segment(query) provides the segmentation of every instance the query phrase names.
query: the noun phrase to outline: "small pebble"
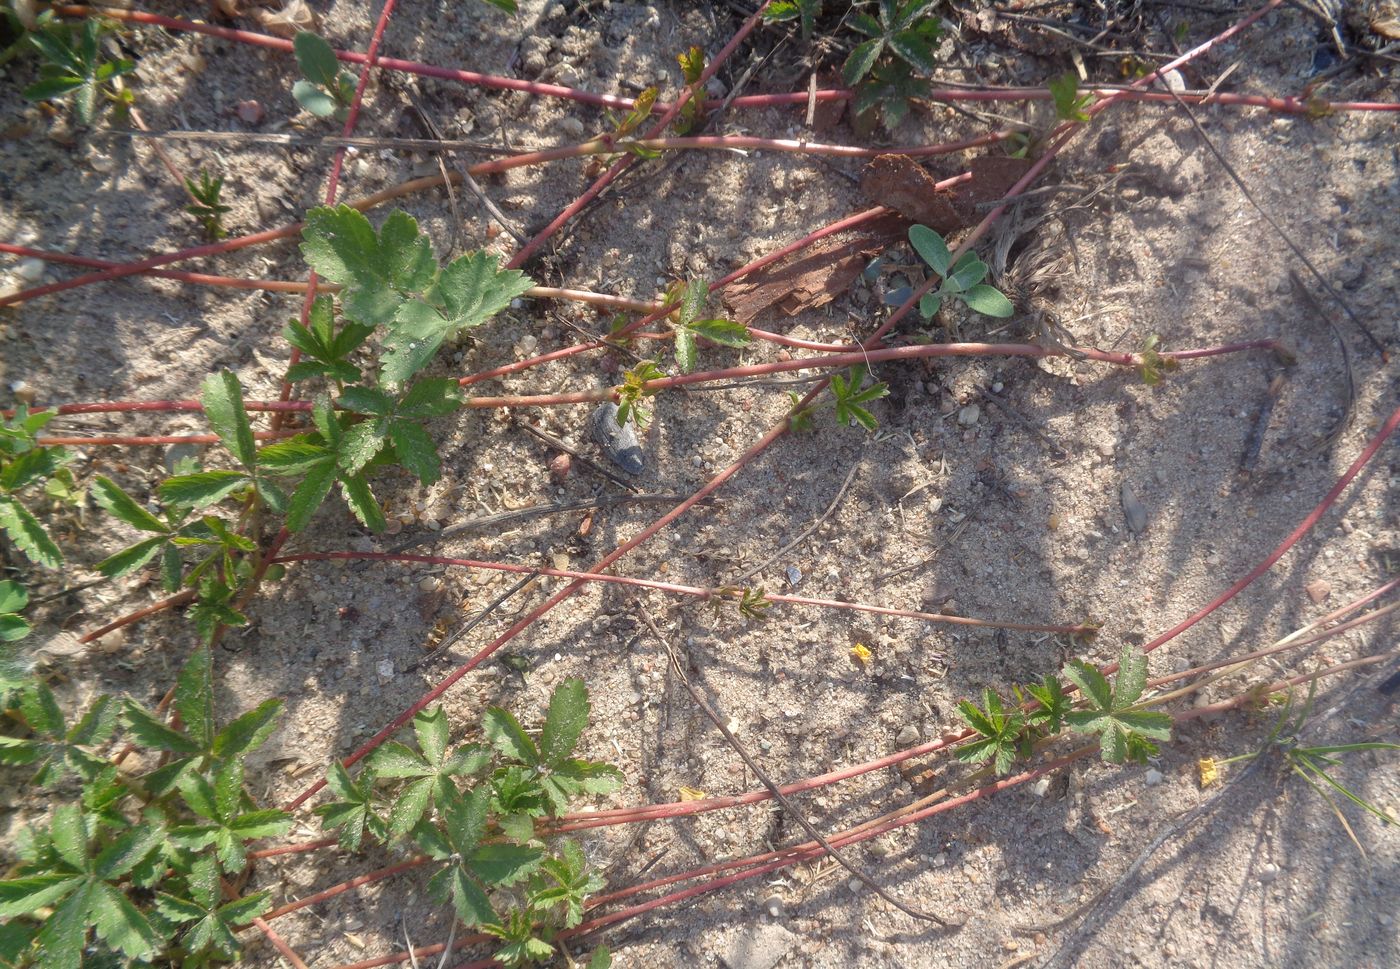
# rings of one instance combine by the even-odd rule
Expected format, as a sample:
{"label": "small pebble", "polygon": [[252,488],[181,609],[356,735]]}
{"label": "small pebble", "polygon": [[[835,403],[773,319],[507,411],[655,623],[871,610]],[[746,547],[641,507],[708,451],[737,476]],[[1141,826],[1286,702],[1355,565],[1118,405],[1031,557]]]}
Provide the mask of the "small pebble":
{"label": "small pebble", "polygon": [[847,884],[848,890],[854,894],[858,894],[864,887],[864,883],[859,878],[850,878]]}
{"label": "small pebble", "polygon": [[93,651],[104,654],[110,654],[121,650],[126,642],[126,633],[124,629],[120,628],[109,631],[94,641],[92,647]]}
{"label": "small pebble", "polygon": [[897,735],[895,741],[896,745],[902,748],[912,747],[918,743],[920,738],[918,729],[914,724],[910,723],[903,726]]}
{"label": "small pebble", "polygon": [[785,913],[783,899],[778,895],[774,894],[765,899],[762,905],[764,911],[770,916],[774,918],[781,918]]}
{"label": "small pebble", "polygon": [[43,260],[36,258],[26,258],[19,263],[15,270],[16,275],[22,280],[28,283],[36,283],[42,279],[47,265]]}
{"label": "small pebble", "polygon": [[259,124],[265,116],[265,110],[258,100],[242,100],[235,105],[235,113],[240,120],[247,124]]}
{"label": "small pebble", "polygon": [[36,396],[36,390],[26,381],[22,380],[18,380],[10,383],[10,390],[16,400],[20,403],[29,404],[33,402]]}
{"label": "small pebble", "polygon": [[390,660],[385,659],[379,661],[376,665],[376,672],[381,683],[387,683],[391,681],[395,674],[394,663]]}
{"label": "small pebble", "polygon": [[1330,583],[1323,579],[1317,579],[1308,583],[1305,587],[1305,592],[1313,604],[1320,604],[1330,596],[1331,592],[1331,587]]}
{"label": "small pebble", "polygon": [[795,587],[803,580],[803,573],[799,568],[790,565],[785,568],[785,576],[790,587]]}
{"label": "small pebble", "polygon": [[566,116],[559,119],[556,123],[556,127],[567,137],[573,139],[581,139],[585,132],[584,123],[577,118],[570,116]]}
{"label": "small pebble", "polygon": [[966,406],[961,409],[958,414],[958,420],[959,424],[965,427],[970,427],[977,423],[980,416],[980,406],[975,403]]}
{"label": "small pebble", "polygon": [[565,453],[557,456],[550,461],[549,466],[551,477],[556,483],[564,481],[570,473],[572,464],[570,455]]}
{"label": "small pebble", "polygon": [[1280,873],[1280,868],[1276,864],[1270,863],[1265,863],[1260,869],[1258,879],[1262,884],[1270,884],[1277,880]]}
{"label": "small pebble", "polygon": [[1041,798],[1045,797],[1050,785],[1050,781],[1048,777],[1042,777],[1036,781],[1032,788],[1032,793],[1037,797]]}
{"label": "small pebble", "polygon": [[1144,773],[1144,783],[1148,786],[1156,786],[1162,783],[1164,776],[1160,771],[1150,768]]}

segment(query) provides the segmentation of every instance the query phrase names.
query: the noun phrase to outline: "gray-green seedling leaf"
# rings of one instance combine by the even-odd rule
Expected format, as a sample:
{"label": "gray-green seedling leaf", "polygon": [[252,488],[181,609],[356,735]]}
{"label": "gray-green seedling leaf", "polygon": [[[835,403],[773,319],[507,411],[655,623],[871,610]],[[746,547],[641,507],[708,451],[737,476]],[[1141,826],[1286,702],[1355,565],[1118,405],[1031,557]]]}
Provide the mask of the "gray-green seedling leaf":
{"label": "gray-green seedling leaf", "polygon": [[1014,308],[1009,299],[994,287],[984,284],[979,284],[971,287],[960,297],[971,310],[995,318],[1009,318],[1014,312]]}
{"label": "gray-green seedling leaf", "polygon": [[334,116],[339,110],[338,102],[328,93],[320,87],[307,80],[296,80],[293,85],[292,92],[295,100],[309,112],[317,117],[326,118]]}
{"label": "gray-green seedling leaf", "polygon": [[921,225],[913,225],[908,232],[909,240],[916,251],[935,273],[941,277],[946,276],[951,260],[951,253],[941,235],[932,229]]}
{"label": "gray-green seedling leaf", "polygon": [[303,31],[296,34],[293,41],[294,52],[299,67],[306,78],[314,83],[329,88],[335,86],[340,70],[340,65],[333,48],[325,40],[315,33]]}

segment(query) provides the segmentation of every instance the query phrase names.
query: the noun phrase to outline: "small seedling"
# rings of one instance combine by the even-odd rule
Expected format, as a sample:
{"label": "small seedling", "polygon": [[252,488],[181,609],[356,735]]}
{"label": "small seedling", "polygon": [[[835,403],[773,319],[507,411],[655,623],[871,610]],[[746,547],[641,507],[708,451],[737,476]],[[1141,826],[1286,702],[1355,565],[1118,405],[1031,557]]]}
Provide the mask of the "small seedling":
{"label": "small seedling", "polygon": [[959,702],[959,710],[963,718],[979,737],[957,748],[958,759],[976,764],[991,762],[998,776],[1006,775],[1021,748],[1021,736],[1026,724],[1025,716],[1014,708],[1007,710],[998,694],[984,687],[983,710],[966,700]]}
{"label": "small seedling", "polygon": [[685,135],[699,128],[705,117],[705,91],[698,86],[705,68],[705,60],[703,50],[698,46],[692,46],[685,52],[679,54],[677,58],[686,86],[691,89],[691,94],[673,123],[673,127],[677,134]]}
{"label": "small seedling", "polygon": [[666,302],[679,302],[679,307],[671,313],[670,321],[675,333],[675,351],[677,363],[683,373],[692,373],[696,368],[697,338],[703,338],[720,345],[738,349],[746,347],[752,342],[746,325],[721,318],[700,319],[701,314],[705,312],[709,294],[708,286],[701,280],[678,283],[667,295]]}
{"label": "small seedling", "polygon": [[[273,699],[221,729],[215,727],[208,648],[199,648],[181,672],[173,700],[183,726],[176,728],[133,702],[101,695],[71,728],[47,686],[35,680],[24,688],[18,713],[30,736],[0,736],[0,763],[38,766],[33,782],[50,790],[57,801],[47,827],[29,831],[19,844],[21,863],[0,886],[0,918],[4,918],[4,964],[77,969],[85,965],[180,964],[193,967],[237,958],[239,946],[233,932],[270,907],[269,891],[227,901],[219,871],[238,876],[246,869],[248,841],[287,833],[293,820],[280,810],[258,809],[243,784],[245,758],[267,740],[281,704]],[[127,775],[93,750],[109,743],[123,727],[135,745],[159,752],[166,763],[141,776]],[[76,791],[65,782],[75,775],[81,785]]]}
{"label": "small seedling", "polygon": [[878,427],[878,421],[873,414],[861,405],[888,396],[889,388],[885,382],[875,382],[863,388],[867,375],[867,368],[864,364],[850,367],[846,376],[832,375],[831,388],[835,403],[835,415],[837,422],[849,427],[854,421],[871,432]]}
{"label": "small seedling", "polygon": [[931,72],[936,67],[935,50],[943,32],[941,19],[929,15],[938,0],[879,0],[878,19],[863,12],[852,13],[847,21],[851,27],[868,38],[853,49],[842,67],[843,80],[855,91],[853,107],[858,116],[872,117],[871,112],[878,108],[886,129],[893,130],[907,115],[911,101],[928,90],[928,80],[915,76],[914,71]]}
{"label": "small seedling", "polygon": [[753,589],[737,586],[725,586],[715,590],[714,606],[718,615],[723,602],[734,602],[741,616],[754,622],[763,622],[769,618],[767,614],[773,603],[767,598],[763,586]]}
{"label": "small seedling", "polygon": [[553,692],[539,739],[532,737],[509,710],[488,708],[482,728],[486,744],[450,745],[447,717],[440,707],[417,714],[412,724],[418,749],[392,742],[377,749],[357,779],[337,764],[331,767],[327,783],[339,800],[316,809],[326,830],[338,830],[341,846],[357,850],[368,837],[385,845],[407,837],[441,866],[428,883],[433,898],[451,906],[462,922],[502,940],[495,959],[511,967],[553,958],[555,934],[580,923],[587,897],[602,888],[602,878],[589,870],[582,848],[566,839],[552,852],[536,832],[536,819],[562,815],[581,794],[605,794],[617,788],[622,774],[609,765],[582,760],[572,756],[591,712],[583,681],[568,678]]}
{"label": "small seedling", "polygon": [[1117,676],[1111,688],[1103,674],[1093,666],[1080,662],[1072,662],[1064,673],[1081,691],[1090,708],[1064,713],[1064,721],[1073,731],[1099,734],[1103,760],[1120,765],[1127,760],[1141,763],[1159,751],[1154,741],[1169,741],[1172,721],[1168,714],[1137,709],[1145,687],[1147,666],[1146,655],[1125,646]]}
{"label": "small seedling", "polygon": [[[660,156],[660,151],[647,147],[632,139],[633,133],[649,119],[659,94],[658,88],[652,86],[643,90],[634,100],[632,109],[619,119],[612,111],[604,111],[604,118],[613,131],[604,137],[605,142],[642,159],[654,159]],[[594,177],[610,164],[615,155],[606,153],[594,156],[586,170],[589,177]]]}
{"label": "small seedling", "polygon": [[613,388],[619,398],[616,419],[619,426],[625,425],[628,420],[634,420],[640,428],[647,419],[647,412],[639,405],[642,399],[654,396],[658,391],[645,385],[650,381],[662,379],[667,375],[656,367],[655,362],[651,360],[642,360],[623,374],[623,383]]}
{"label": "small seedling", "polygon": [[1049,81],[1048,85],[1052,95],[1057,115],[1061,120],[1080,122],[1088,122],[1091,116],[1085,110],[1095,101],[1092,94],[1079,95],[1078,90],[1079,78],[1074,72],[1068,72]]}
{"label": "small seedling", "polygon": [[333,48],[317,34],[302,31],[295,36],[293,44],[296,61],[305,78],[294,83],[292,93],[297,102],[313,115],[342,122],[347,117],[357,84],[357,78],[351,71],[342,68]]}
{"label": "small seedling", "polygon": [[121,104],[130,103],[130,92],[122,88],[118,78],[135,70],[134,62],[127,59],[102,60],[100,40],[105,28],[96,18],[88,18],[81,25],[71,26],[51,22],[28,34],[30,42],[39,51],[45,62],[40,69],[41,79],[23,91],[25,98],[37,101],[73,96],[74,116],[81,126],[93,123],[103,98]]}
{"label": "small seedling", "polygon": [[198,183],[189,177],[185,177],[185,187],[194,201],[184,209],[198,220],[208,241],[216,241],[228,235],[222,223],[222,216],[231,210],[230,206],[222,203],[221,193],[224,182],[223,177],[215,178],[210,176],[208,172],[200,170]]}
{"label": "small seedling", "polygon": [[982,282],[989,269],[973,252],[966,252],[950,270],[951,253],[943,237],[935,231],[922,225],[916,225],[909,228],[909,239],[914,249],[930,268],[943,282],[937,290],[927,293],[919,301],[919,311],[924,320],[932,319],[947,298],[959,299],[972,310],[987,316],[1002,318],[1012,316],[1014,308],[1009,300],[996,288]]}
{"label": "small seedling", "polygon": [[1250,760],[1272,750],[1281,751],[1290,770],[1300,777],[1325,801],[1364,858],[1366,852],[1351,825],[1327,789],[1339,794],[1387,824],[1400,825],[1400,820],[1363,797],[1337,779],[1327,768],[1340,766],[1341,762],[1335,755],[1375,750],[1400,751],[1400,744],[1381,742],[1365,742],[1353,744],[1302,746],[1299,735],[1311,713],[1316,687],[1315,679],[1309,685],[1308,696],[1295,715],[1293,692],[1286,696],[1280,716],[1260,750],[1224,760],[1206,759],[1201,761],[1202,786],[1217,778],[1219,768],[1235,762]]}
{"label": "small seedling", "polygon": [[1139,352],[1139,361],[1138,372],[1144,384],[1151,386],[1160,383],[1166,373],[1172,372],[1179,368],[1179,362],[1174,358],[1163,357],[1157,348],[1160,342],[1157,334],[1151,334],[1145,340],[1142,348]]}

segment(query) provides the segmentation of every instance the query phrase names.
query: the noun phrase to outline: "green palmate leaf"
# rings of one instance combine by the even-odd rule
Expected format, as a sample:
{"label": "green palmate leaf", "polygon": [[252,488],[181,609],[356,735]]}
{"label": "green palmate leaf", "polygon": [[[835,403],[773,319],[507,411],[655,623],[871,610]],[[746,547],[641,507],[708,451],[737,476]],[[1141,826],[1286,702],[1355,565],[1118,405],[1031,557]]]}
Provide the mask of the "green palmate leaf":
{"label": "green palmate leaf", "polygon": [[299,532],[305,528],[312,516],[324,501],[336,481],[337,471],[334,455],[328,454],[320,464],[310,469],[291,497],[288,506],[286,526],[293,533]]}
{"label": "green palmate leaf", "polygon": [[693,322],[689,329],[697,335],[725,347],[738,348],[748,347],[752,340],[747,325],[724,319],[707,319]]}
{"label": "green palmate leaf", "polygon": [[675,332],[675,353],[677,365],[683,373],[692,373],[696,367],[697,355],[695,333],[689,328],[678,328]]}
{"label": "green palmate leaf", "polygon": [[473,872],[486,883],[494,887],[502,887],[515,884],[523,880],[536,870],[544,857],[543,852],[527,845],[500,843],[489,843],[480,847],[472,853],[470,862]]}
{"label": "green palmate leaf", "polygon": [[47,966],[53,969],[77,969],[82,966],[84,948],[90,923],[89,914],[91,897],[96,887],[94,882],[81,880],[76,890],[45,922],[36,940],[40,951],[44,953]]}
{"label": "green palmate leaf", "polygon": [[97,564],[96,570],[106,577],[120,577],[141,569],[165,547],[167,540],[164,536],[157,536],[138,543],[112,555]]}
{"label": "green palmate leaf", "polygon": [[199,753],[202,749],[198,743],[184,734],[169,727],[157,718],[132,701],[128,700],[123,711],[123,720],[134,741],[139,745],[149,749],[189,754]]}
{"label": "green palmate leaf", "polygon": [[854,86],[869,74],[884,49],[884,39],[876,37],[856,45],[842,66],[842,77],[847,86]]}
{"label": "green palmate leaf", "polygon": [[397,405],[396,416],[403,418],[430,418],[450,415],[462,407],[463,398],[460,386],[450,378],[426,379],[415,382]]}
{"label": "green palmate leaf", "polygon": [[358,780],[353,780],[340,762],[332,762],[327,774],[327,784],[339,801],[318,807],[315,812],[322,817],[322,826],[327,830],[338,830],[340,847],[353,851],[359,851],[366,831],[380,841],[387,839],[388,829],[373,807],[374,776],[372,771],[363,771]]}
{"label": "green palmate leaf", "polygon": [[94,887],[89,914],[98,937],[130,959],[142,960],[152,958],[164,941],[145,917],[121,891],[109,885],[101,884]]}
{"label": "green palmate leaf", "polygon": [[50,568],[59,568],[63,562],[62,553],[37,520],[19,501],[10,496],[0,494],[0,527],[14,547],[25,554],[32,562]]}
{"label": "green palmate leaf", "polygon": [[538,749],[542,762],[551,767],[559,766],[571,755],[588,721],[590,706],[587,689],[581,679],[569,678],[559,685],[552,694]]}
{"label": "green palmate leaf", "polygon": [[382,360],[381,383],[387,386],[403,385],[430,361],[445,339],[477,326],[510,304],[511,300],[525,293],[534,284],[522,272],[500,269],[497,257],[479,251],[462,255],[443,269],[426,300],[405,301],[390,322],[384,345],[388,352]]}
{"label": "green palmate leaf", "polygon": [[165,534],[170,528],[157,517],[143,507],[115,483],[99,473],[93,480],[93,497],[102,508],[114,517],[140,530]]}
{"label": "green palmate leaf", "polygon": [[337,456],[338,465],[349,474],[356,474],[363,470],[387,443],[387,421],[377,419],[365,421],[352,426],[346,431]]}
{"label": "green palmate leaf", "polygon": [[937,275],[946,277],[951,261],[951,254],[942,236],[932,229],[921,225],[913,225],[908,232],[909,240],[916,251]]}
{"label": "green palmate leaf", "polygon": [[201,750],[209,750],[212,746],[215,734],[212,692],[212,657],[210,649],[205,645],[194,650],[182,669],[177,679],[174,698],[174,707],[181,717],[186,731],[199,745]]}
{"label": "green palmate leaf", "polygon": [[234,720],[216,734],[212,742],[211,751],[217,758],[242,757],[260,748],[276,728],[276,719],[280,715],[283,704],[280,699],[269,699]]}
{"label": "green palmate leaf", "polygon": [[431,485],[440,478],[441,466],[434,441],[420,425],[403,421],[392,421],[389,426],[389,437],[393,444],[394,452],[402,466],[417,477],[424,486]]}
{"label": "green palmate leaf", "polygon": [[1066,668],[1065,675],[1083,692],[1090,709],[1071,711],[1065,715],[1065,721],[1074,731],[1100,734],[1102,759],[1112,763],[1122,763],[1128,759],[1143,761],[1158,750],[1152,741],[1170,739],[1171,717],[1166,714],[1132,709],[1144,690],[1146,675],[1146,657],[1126,646],[1122,655],[1118,681],[1111,687],[1101,672],[1087,664],[1076,662]]}
{"label": "green palmate leaf", "polygon": [[976,763],[991,761],[998,776],[1005,775],[1016,757],[1018,744],[1025,720],[1019,711],[1005,709],[999,695],[989,689],[984,689],[982,711],[966,700],[959,703],[960,714],[972,729],[978,734],[978,738],[962,745],[956,750],[959,759]]}
{"label": "green palmate leaf", "polygon": [[241,387],[236,376],[230,370],[223,370],[204,380],[201,401],[210,424],[224,445],[245,468],[252,468],[255,461],[255,447],[253,434],[243,402]]}
{"label": "green palmate leaf", "polygon": [[230,470],[211,470],[169,477],[160,483],[158,491],[163,501],[170,505],[186,508],[201,508],[218,502],[249,486],[252,482],[244,472]]}
{"label": "green palmate leaf", "polygon": [[588,871],[586,858],[581,847],[573,841],[565,840],[560,844],[560,856],[543,861],[537,874],[532,878],[528,895],[530,906],[539,910],[562,909],[562,921],[565,928],[572,928],[582,920],[583,909],[587,896],[599,890],[603,884],[602,878]]}
{"label": "green palmate leaf", "polygon": [[340,478],[343,493],[348,506],[359,521],[372,531],[377,532],[384,530],[386,524],[383,512],[373,495],[367,482],[359,475]]}
{"label": "green palmate leaf", "polygon": [[0,581],[0,613],[16,613],[25,608],[28,602],[28,593],[21,584],[9,579]]}
{"label": "green palmate leaf", "polygon": [[534,743],[516,719],[510,712],[498,707],[492,707],[487,710],[483,725],[484,733],[489,743],[505,756],[530,766],[540,763],[540,754]]}
{"label": "green palmate leaf", "polygon": [[391,213],[377,234],[363,214],[344,204],[335,208],[319,207],[309,211],[304,227],[301,249],[309,265],[321,275],[347,288],[343,296],[345,312],[356,322],[372,326],[388,322],[411,295],[423,291],[432,283],[437,267],[428,239],[420,233],[415,219],[400,210]]}

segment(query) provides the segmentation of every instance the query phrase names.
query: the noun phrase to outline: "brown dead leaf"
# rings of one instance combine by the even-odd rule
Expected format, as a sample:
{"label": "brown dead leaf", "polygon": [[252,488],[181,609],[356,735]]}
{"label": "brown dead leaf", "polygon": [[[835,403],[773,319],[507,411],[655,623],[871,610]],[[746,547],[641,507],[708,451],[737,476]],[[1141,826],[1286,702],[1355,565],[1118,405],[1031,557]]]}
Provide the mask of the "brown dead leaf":
{"label": "brown dead leaf", "polygon": [[848,290],[869,260],[902,236],[909,225],[906,219],[891,214],[845,234],[824,239],[742,282],[734,283],[724,289],[723,300],[736,321],[747,324],[767,309],[776,306],[787,316],[822,306]]}
{"label": "brown dead leaf", "polygon": [[319,16],[302,0],[289,0],[281,10],[275,11],[260,10],[256,12],[255,17],[265,30],[279,37],[291,39],[300,31],[316,31],[319,27]]}

